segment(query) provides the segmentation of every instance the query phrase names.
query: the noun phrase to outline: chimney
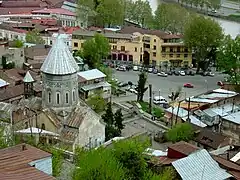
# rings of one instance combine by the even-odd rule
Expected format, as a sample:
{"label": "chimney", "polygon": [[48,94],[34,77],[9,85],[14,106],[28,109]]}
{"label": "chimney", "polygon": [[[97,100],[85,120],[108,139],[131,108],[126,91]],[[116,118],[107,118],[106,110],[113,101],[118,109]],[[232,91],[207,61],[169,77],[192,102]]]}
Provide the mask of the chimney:
{"label": "chimney", "polygon": [[22,147],[22,151],[23,151],[27,150],[26,145],[27,144],[23,144]]}

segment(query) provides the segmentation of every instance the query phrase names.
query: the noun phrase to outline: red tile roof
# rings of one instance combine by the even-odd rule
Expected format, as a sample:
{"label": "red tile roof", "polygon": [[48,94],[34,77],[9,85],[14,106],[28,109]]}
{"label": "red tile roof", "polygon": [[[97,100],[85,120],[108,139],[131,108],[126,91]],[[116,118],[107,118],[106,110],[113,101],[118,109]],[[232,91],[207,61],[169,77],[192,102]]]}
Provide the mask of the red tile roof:
{"label": "red tile roof", "polygon": [[55,179],[55,178],[44,173],[29,165],[30,162],[41,159],[51,156],[51,154],[26,144],[20,144],[15,146],[3,149],[0,150],[0,179],[13,180],[43,180],[41,179],[47,180],[51,180]]}
{"label": "red tile roof", "polygon": [[59,14],[71,16],[75,16],[76,14],[68,10],[61,8],[57,8],[53,9],[47,9],[35,10],[31,12],[34,14],[41,13],[45,14],[43,13],[49,14],[47,13]]}
{"label": "red tile roof", "polygon": [[64,26],[63,31],[68,34],[72,34],[74,30],[75,31],[77,30],[82,28],[79,27],[65,27]]}
{"label": "red tile roof", "polygon": [[180,35],[174,34],[168,34],[164,36],[163,35],[162,39],[179,39],[182,37]]}
{"label": "red tile roof", "polygon": [[192,153],[200,149],[200,148],[189,143],[183,141],[179,141],[181,142],[178,142],[169,146],[168,145],[168,149],[172,149],[173,150],[181,153],[182,154],[187,156]]}

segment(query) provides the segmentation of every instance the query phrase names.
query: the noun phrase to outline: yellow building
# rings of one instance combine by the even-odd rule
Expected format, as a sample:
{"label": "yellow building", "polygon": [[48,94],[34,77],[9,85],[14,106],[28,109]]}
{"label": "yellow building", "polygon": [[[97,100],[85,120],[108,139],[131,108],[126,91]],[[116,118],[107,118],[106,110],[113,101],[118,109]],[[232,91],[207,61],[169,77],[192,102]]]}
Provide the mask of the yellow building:
{"label": "yellow building", "polygon": [[[107,58],[110,60],[116,61],[120,63],[130,63],[139,65],[142,64],[151,65],[157,67],[189,67],[192,63],[192,53],[189,49],[185,47],[183,41],[179,35],[174,35],[165,33],[161,31],[155,30],[150,30],[129,26],[122,29],[119,33],[107,32],[100,32],[108,39],[111,46],[111,55]],[[73,50],[81,50],[82,46],[86,39],[92,38],[96,32],[94,31],[86,31],[78,30],[73,32],[72,41],[72,46]]]}

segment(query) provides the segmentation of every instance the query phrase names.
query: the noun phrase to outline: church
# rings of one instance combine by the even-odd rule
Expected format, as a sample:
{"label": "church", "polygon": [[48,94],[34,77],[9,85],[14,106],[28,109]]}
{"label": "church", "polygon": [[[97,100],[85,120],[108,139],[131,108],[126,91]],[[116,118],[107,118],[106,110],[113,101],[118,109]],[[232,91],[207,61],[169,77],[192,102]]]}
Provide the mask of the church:
{"label": "church", "polygon": [[72,147],[73,152],[76,146],[88,148],[94,148],[105,142],[105,125],[100,116],[96,113],[83,101],[79,98],[78,83],[78,78],[77,73],[79,68],[72,54],[62,38],[58,37],[41,67],[42,85],[42,98],[36,97],[33,96],[32,92],[34,80],[29,72],[26,73],[24,80],[24,86],[25,98],[21,100],[19,104],[14,109],[12,113],[15,131],[28,128],[35,127],[58,135],[57,139],[65,144]]}

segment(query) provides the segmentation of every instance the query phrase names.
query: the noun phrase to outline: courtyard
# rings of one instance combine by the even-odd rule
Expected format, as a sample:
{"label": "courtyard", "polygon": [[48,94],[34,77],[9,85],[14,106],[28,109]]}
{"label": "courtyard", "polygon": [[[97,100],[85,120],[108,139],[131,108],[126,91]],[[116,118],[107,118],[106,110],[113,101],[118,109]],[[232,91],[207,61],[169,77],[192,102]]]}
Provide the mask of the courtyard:
{"label": "courtyard", "polygon": [[[180,99],[182,99],[203,93],[207,91],[219,88],[217,84],[218,81],[222,81],[224,79],[224,75],[222,74],[216,73],[214,77],[197,75],[193,76],[176,76],[174,75],[166,77],[160,77],[155,74],[149,73],[148,72],[148,76],[147,85],[152,83],[152,88],[153,96],[157,96],[160,95],[167,99],[168,99],[168,95],[170,94],[178,89],[178,87],[182,87],[182,91],[181,94]],[[137,84],[139,71],[127,71],[123,72],[119,71],[115,71],[114,76],[116,78],[120,81],[122,82],[126,82],[130,81],[134,83],[132,84]],[[132,93],[127,93],[127,95],[122,97],[114,98],[114,100],[119,101],[127,101],[136,100],[136,95]],[[184,88],[182,84],[189,83],[194,84],[194,88]],[[149,100],[149,91],[147,90],[144,96],[144,100],[147,101]]]}

